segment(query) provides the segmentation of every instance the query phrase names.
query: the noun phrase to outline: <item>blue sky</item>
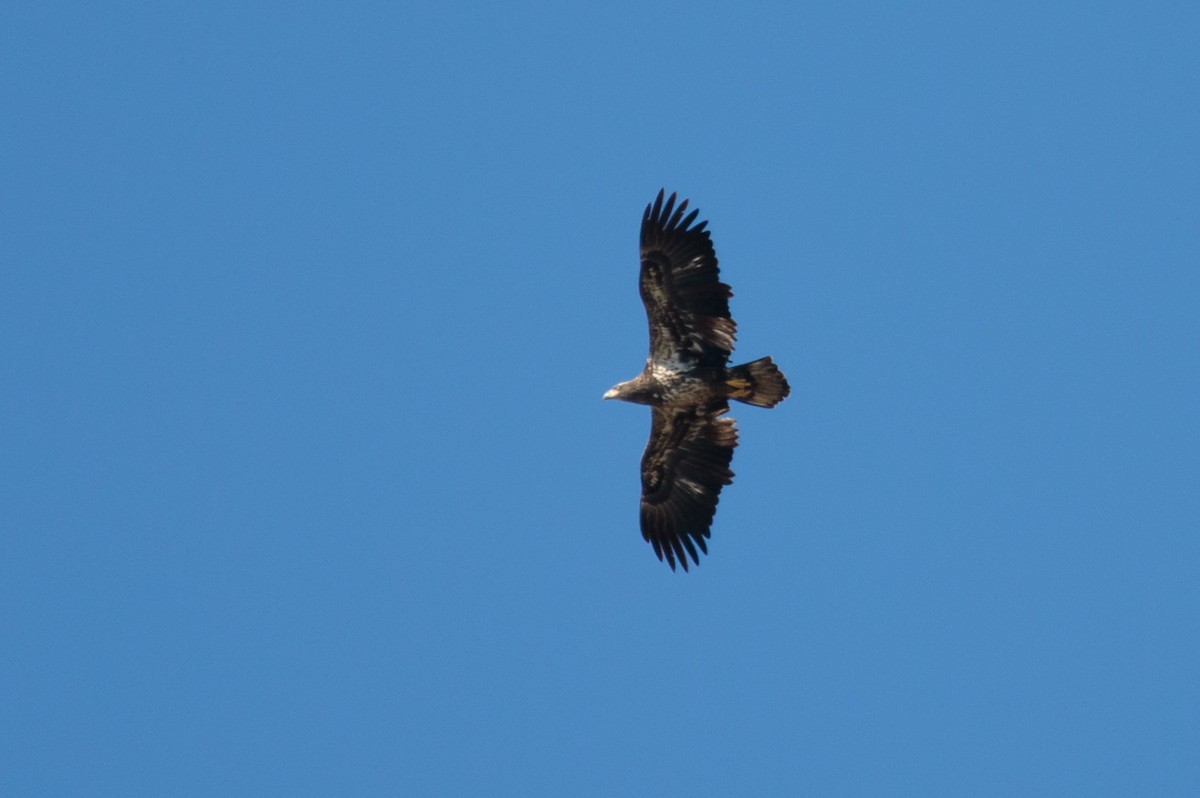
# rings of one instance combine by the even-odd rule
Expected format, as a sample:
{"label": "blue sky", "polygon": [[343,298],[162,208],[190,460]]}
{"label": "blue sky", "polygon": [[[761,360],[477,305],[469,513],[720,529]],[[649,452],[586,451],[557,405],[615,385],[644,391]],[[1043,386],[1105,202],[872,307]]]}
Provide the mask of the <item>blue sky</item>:
{"label": "blue sky", "polygon": [[[7,795],[1195,795],[1200,788],[1200,323],[1200,11],[1194,3],[250,4],[10,4],[0,15],[0,622],[0,791]],[[773,355],[791,379],[792,398],[772,411],[735,407],[742,436],[707,556],[689,575],[662,566],[637,532],[638,462],[650,423],[645,408],[600,401],[603,390],[641,369],[647,337],[636,285],[637,222],[660,186],[689,197],[709,222],[740,327],[738,358]]]}

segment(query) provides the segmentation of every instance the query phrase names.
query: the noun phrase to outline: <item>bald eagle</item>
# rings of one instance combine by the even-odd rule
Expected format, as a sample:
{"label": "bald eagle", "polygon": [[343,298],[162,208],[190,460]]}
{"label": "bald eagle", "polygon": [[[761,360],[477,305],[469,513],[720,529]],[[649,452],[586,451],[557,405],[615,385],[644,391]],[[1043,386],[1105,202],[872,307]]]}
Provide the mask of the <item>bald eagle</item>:
{"label": "bald eagle", "polygon": [[603,397],[650,405],[653,423],[641,465],[642,488],[640,522],[643,538],[651,544],[656,555],[675,571],[677,561],[687,572],[689,558],[699,565],[698,550],[707,554],[707,540],[722,486],[730,484],[734,475],[729,468],[738,439],[734,420],[724,417],[731,399],[762,407],[771,408],[788,396],[791,387],[769,356],[732,368],[728,363],[737,330],[729,311],[730,286],[720,282],[717,258],[704,220],[693,226],[698,210],[684,216],[689,202],[685,199],[676,207],[674,193],[664,201],[664,189],[643,213],[640,240],[641,262],[639,286],[649,323],[650,355],[641,374],[608,390]]}

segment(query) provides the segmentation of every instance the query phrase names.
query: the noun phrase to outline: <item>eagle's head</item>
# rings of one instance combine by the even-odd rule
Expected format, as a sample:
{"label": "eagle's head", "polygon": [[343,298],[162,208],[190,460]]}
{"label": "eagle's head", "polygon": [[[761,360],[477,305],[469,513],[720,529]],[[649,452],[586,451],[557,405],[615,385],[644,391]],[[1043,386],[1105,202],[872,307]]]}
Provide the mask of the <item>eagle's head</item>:
{"label": "eagle's head", "polygon": [[653,399],[652,394],[652,386],[648,385],[644,374],[631,380],[619,383],[611,388],[603,395],[603,399],[615,399],[642,404],[651,404]]}

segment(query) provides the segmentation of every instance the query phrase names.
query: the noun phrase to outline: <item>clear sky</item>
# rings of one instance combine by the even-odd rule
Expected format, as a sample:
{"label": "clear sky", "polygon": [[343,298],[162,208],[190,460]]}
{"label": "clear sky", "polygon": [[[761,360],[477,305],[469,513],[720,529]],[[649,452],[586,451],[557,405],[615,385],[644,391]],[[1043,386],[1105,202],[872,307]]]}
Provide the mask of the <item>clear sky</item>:
{"label": "clear sky", "polygon": [[[513,3],[7,3],[0,23],[0,795],[411,795],[415,796],[1200,795],[1200,6],[1193,2]],[[741,439],[703,563],[688,575],[659,564],[637,530],[638,464],[650,422],[645,407],[601,401],[603,391],[640,370],[648,342],[636,285],[638,220],[662,186],[691,198],[711,228],[740,329],[739,360],[772,354],[791,380],[793,396],[772,411],[736,406]]]}

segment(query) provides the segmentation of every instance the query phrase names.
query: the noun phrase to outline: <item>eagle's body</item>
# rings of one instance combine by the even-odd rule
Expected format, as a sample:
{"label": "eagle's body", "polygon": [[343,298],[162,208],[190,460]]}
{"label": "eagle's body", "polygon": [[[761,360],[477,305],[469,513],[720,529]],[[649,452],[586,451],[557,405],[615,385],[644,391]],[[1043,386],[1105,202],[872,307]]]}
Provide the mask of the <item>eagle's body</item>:
{"label": "eagle's body", "polygon": [[634,403],[666,407],[690,406],[707,401],[723,390],[724,369],[709,367],[699,367],[690,370],[682,363],[660,364],[648,359],[642,373],[632,380],[618,384],[606,398],[615,398]]}
{"label": "eagle's body", "polygon": [[651,436],[642,460],[641,528],[660,560],[665,558],[673,570],[677,561],[688,570],[688,556],[698,565],[697,548],[704,553],[721,488],[733,480],[729,467],[738,436],[732,419],[724,418],[730,399],[769,408],[786,398],[790,390],[784,376],[768,357],[739,366],[728,366],[737,328],[729,313],[728,300],[733,294],[720,280],[715,253],[705,222],[691,226],[699,211],[683,216],[689,202],[685,199],[676,209],[674,193],[665,203],[663,190],[646,209],[641,227],[641,268],[639,286],[649,323],[651,352],[641,375],[615,386],[603,396],[652,406]]}

